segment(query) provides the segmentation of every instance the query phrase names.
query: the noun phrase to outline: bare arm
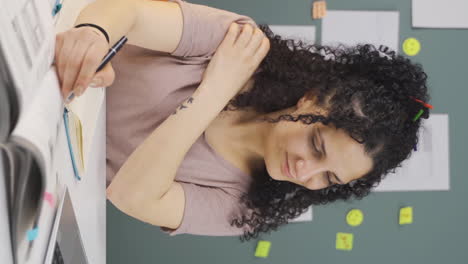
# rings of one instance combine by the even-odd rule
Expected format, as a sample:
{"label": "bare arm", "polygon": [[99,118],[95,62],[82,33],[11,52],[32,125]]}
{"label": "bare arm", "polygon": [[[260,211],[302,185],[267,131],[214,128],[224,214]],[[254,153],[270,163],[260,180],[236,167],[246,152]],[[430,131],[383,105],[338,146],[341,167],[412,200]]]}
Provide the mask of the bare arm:
{"label": "bare arm", "polygon": [[[128,39],[127,43],[149,49],[165,52],[171,52],[175,50],[181,38],[183,27],[183,19],[181,10],[179,4],[172,2],[144,0],[97,0],[83,8],[74,24],[76,25],[83,23],[92,23],[100,26],[106,30],[109,35],[110,41],[110,45],[112,45],[125,35]],[[97,33],[102,33],[96,29]]]}
{"label": "bare arm", "polygon": [[[187,99],[158,127],[135,149],[117,173],[107,191],[108,199],[122,211],[131,216],[147,222],[156,223],[161,220],[156,219],[161,213],[154,214],[152,209],[160,209],[170,201],[169,197],[175,197],[178,201],[184,196],[179,185],[173,183],[177,171],[186,154],[193,144],[241,88],[252,74],[269,50],[269,42],[262,32],[249,26],[244,27],[239,36],[239,26],[235,23],[231,23],[228,32],[205,70],[202,82],[192,95]],[[175,226],[181,218],[181,210],[169,221]],[[178,206],[179,210],[184,203],[180,202]]]}
{"label": "bare arm", "polygon": [[224,97],[210,92],[215,89],[209,87],[210,83],[202,82],[195,92],[186,100],[158,127],[135,149],[117,173],[107,190],[107,197],[114,205],[127,214],[144,221],[151,222],[155,221],[146,210],[154,207],[171,188],[177,171],[186,154],[193,144],[201,135],[231,99],[228,95]]}

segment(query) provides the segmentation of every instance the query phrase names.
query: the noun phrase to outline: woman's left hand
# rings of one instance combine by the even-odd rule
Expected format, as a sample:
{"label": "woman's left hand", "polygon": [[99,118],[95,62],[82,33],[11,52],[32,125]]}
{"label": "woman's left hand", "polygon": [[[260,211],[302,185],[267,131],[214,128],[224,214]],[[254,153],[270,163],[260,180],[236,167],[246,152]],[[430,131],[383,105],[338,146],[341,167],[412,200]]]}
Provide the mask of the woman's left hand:
{"label": "woman's left hand", "polygon": [[244,25],[239,36],[239,25],[234,22],[230,26],[228,31],[224,39],[218,47],[208,66],[203,75],[202,83],[208,84],[200,86],[215,90],[211,92],[224,96],[234,97],[240,91],[250,78],[258,67],[261,62],[268,53],[270,46],[269,40],[259,28],[254,28],[248,24]]}

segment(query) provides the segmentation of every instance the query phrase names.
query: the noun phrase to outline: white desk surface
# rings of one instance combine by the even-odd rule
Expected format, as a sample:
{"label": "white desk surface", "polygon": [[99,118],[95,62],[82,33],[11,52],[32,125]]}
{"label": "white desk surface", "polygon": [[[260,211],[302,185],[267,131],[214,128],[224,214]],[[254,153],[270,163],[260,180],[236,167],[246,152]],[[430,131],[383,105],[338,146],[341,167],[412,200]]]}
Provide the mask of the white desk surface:
{"label": "white desk surface", "polygon": [[[106,172],[105,166],[106,162],[105,139],[105,120],[106,107],[104,94],[102,105],[98,114],[97,123],[92,141],[89,162],[85,174],[79,182],[75,178],[68,150],[65,131],[65,127],[63,126],[57,140],[57,153],[68,153],[62,158],[58,156],[54,157],[65,162],[54,163],[63,166],[57,168],[60,173],[60,181],[64,182],[68,187],[75,212],[85,251],[90,264],[106,264],[106,188],[105,184]],[[73,27],[74,22],[82,9],[89,3],[93,2],[93,0],[64,0],[63,5],[56,23],[56,33],[62,32]]]}
{"label": "white desk surface", "polygon": [[79,182],[75,177],[72,166],[68,148],[64,125],[62,126],[57,139],[57,143],[54,150],[54,164],[56,164],[55,170],[58,175],[58,180],[67,186],[69,191],[79,227],[84,248],[90,264],[106,264],[106,213],[105,176],[106,172],[105,163],[105,96],[104,101],[98,115],[95,133],[92,142],[92,148],[86,173]]}

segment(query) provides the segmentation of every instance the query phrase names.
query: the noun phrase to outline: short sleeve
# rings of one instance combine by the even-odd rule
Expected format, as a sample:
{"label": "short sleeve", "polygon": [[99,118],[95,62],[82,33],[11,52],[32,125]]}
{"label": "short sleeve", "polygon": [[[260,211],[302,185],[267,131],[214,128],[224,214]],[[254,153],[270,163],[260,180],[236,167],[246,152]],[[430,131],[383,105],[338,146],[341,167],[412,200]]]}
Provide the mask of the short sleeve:
{"label": "short sleeve", "polygon": [[183,30],[181,39],[176,49],[170,54],[174,56],[185,57],[209,57],[213,56],[217,48],[224,38],[231,23],[235,22],[241,25],[248,23],[257,28],[257,24],[249,17],[224,10],[202,5],[189,3],[182,0],[172,0],[180,5],[183,17]]}
{"label": "short sleeve", "polygon": [[230,225],[232,217],[242,213],[242,207],[238,200],[240,196],[227,192],[219,187],[213,187],[203,186],[191,183],[179,182],[183,187],[185,194],[185,207],[182,221],[180,225],[177,229],[171,229],[160,226],[160,230],[172,236],[180,234],[187,234],[211,236],[231,236],[242,235],[245,229]]}

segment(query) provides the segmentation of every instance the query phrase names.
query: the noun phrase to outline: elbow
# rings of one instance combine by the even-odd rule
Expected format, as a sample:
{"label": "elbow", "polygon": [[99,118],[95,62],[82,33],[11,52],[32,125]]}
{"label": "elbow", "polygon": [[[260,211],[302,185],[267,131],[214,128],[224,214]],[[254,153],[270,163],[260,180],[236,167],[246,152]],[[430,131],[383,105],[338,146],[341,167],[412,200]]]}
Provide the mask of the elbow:
{"label": "elbow", "polygon": [[138,218],[139,213],[143,210],[142,206],[144,203],[142,202],[143,198],[142,192],[134,191],[129,188],[122,188],[115,184],[111,184],[106,190],[106,196],[109,201],[117,208],[128,215],[133,217]]}
{"label": "elbow", "polygon": [[109,201],[118,209],[124,213],[128,215],[141,221],[148,222],[147,219],[148,212],[147,211],[149,207],[155,199],[148,190],[141,188],[133,188],[126,186],[124,187],[116,182],[113,181],[106,190],[106,196]]}

